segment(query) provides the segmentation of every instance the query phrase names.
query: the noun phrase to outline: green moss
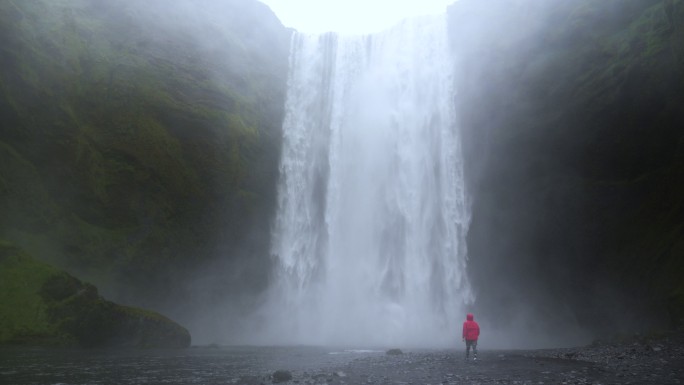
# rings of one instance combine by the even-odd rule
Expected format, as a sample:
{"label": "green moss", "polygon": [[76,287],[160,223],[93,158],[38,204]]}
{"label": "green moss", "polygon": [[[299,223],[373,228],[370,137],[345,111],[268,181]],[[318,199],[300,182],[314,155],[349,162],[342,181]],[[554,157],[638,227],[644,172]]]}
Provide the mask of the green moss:
{"label": "green moss", "polygon": [[[49,0],[23,1],[0,1],[0,53],[4,59],[0,82],[0,120],[12,123],[0,135],[0,207],[4,214],[0,224],[0,236],[11,240],[33,254],[86,279],[113,285],[145,288],[155,281],[170,283],[166,276],[205,264],[213,255],[219,239],[236,240],[235,248],[251,229],[239,225],[245,218],[268,229],[267,209],[260,211],[262,219],[247,218],[255,212],[242,204],[264,208],[272,204],[277,162],[278,130],[285,86],[287,37],[281,25],[269,25],[274,32],[264,32],[261,16],[229,11],[224,17],[242,24],[227,22],[220,34],[213,30],[217,48],[206,49],[189,36],[191,31],[205,26],[170,26],[166,11],[147,19],[147,3],[110,4],[105,2]],[[256,31],[266,44],[256,45],[245,41]],[[284,41],[272,40],[280,27]],[[144,290],[142,295],[160,290]]]}
{"label": "green moss", "polygon": [[78,345],[86,347],[121,345],[135,347],[184,347],[190,343],[188,331],[160,314],[142,309],[120,306],[105,300],[99,296],[96,288],[42,262],[38,262],[6,241],[0,241],[0,344],[57,345]]}
{"label": "green moss", "polygon": [[660,2],[647,10],[636,20],[629,26],[629,34],[627,35],[630,39],[627,47],[632,51],[631,53],[647,58],[652,57],[660,53],[670,45],[669,39],[673,25],[671,25],[666,13],[666,2]]}
{"label": "green moss", "polygon": [[51,323],[47,316],[47,308],[39,293],[44,282],[60,272],[46,264],[33,260],[7,242],[1,242],[0,247],[0,316],[0,344],[19,343],[41,340],[45,343],[63,343],[69,338],[60,334],[56,326]]}
{"label": "green moss", "polygon": [[12,147],[0,141],[0,162],[3,166],[0,170],[0,177],[3,181],[3,192],[0,204],[3,214],[3,219],[0,223],[0,230],[6,231],[10,228],[15,228],[34,231],[43,231],[55,222],[58,212],[58,207],[47,192],[38,171],[33,164],[28,161]]}
{"label": "green moss", "polygon": [[[660,319],[647,319],[644,314],[664,314],[667,301],[673,319],[681,319],[680,296],[684,273],[682,230],[684,183],[681,162],[684,91],[683,84],[684,1],[586,0],[522,5],[511,1],[505,11],[478,8],[476,0],[465,0],[452,7],[466,17],[470,6],[480,17],[499,21],[508,36],[488,35],[490,27],[452,25],[455,40],[468,35],[468,44],[453,44],[463,57],[478,56],[478,66],[456,67],[462,89],[456,105],[462,118],[466,170],[472,172],[473,219],[469,235],[469,271],[474,287],[486,287],[493,271],[517,270],[521,274],[503,274],[504,286],[530,292],[545,291],[553,298],[568,298],[562,302],[588,330],[604,327],[600,332],[614,333],[616,326],[632,323],[637,328],[664,321]],[[506,293],[482,289],[482,306],[496,308],[509,302]],[[544,25],[542,30],[526,30],[524,19]],[[501,314],[515,314],[515,303],[501,310]],[[530,275],[538,278],[537,287],[525,281]],[[548,311],[547,304],[540,301],[539,311]],[[491,234],[501,234],[501,238],[491,243]],[[598,294],[606,288],[616,295]],[[482,164],[482,153],[486,154],[487,165]],[[576,276],[582,275],[582,286],[577,283]],[[503,45],[498,41],[506,39],[511,45]],[[531,298],[526,305],[535,306]]]}

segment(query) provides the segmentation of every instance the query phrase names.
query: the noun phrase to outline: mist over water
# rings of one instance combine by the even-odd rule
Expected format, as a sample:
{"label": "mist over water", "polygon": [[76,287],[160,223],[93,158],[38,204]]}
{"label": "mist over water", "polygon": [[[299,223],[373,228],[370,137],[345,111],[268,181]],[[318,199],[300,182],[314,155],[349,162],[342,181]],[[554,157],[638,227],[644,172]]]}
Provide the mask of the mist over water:
{"label": "mist over water", "polygon": [[467,254],[465,239],[469,222],[469,206],[464,184],[462,154],[453,101],[456,94],[453,76],[453,63],[447,42],[446,15],[408,19],[391,29],[375,35],[351,36],[294,34],[292,42],[279,188],[279,206],[273,229],[272,253],[275,265],[266,313],[268,334],[263,335],[273,343],[299,343],[310,344],[452,346],[457,339],[464,306],[474,300],[465,273]]}

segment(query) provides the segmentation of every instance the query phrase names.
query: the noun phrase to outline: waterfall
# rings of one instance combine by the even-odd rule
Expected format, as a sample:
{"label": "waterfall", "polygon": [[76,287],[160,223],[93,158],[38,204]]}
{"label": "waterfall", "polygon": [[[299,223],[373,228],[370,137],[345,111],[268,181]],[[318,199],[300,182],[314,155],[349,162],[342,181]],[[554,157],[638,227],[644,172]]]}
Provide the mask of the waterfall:
{"label": "waterfall", "polygon": [[470,220],[464,181],[461,147],[455,116],[453,62],[447,40],[446,15],[408,19],[393,28],[375,35],[351,36],[294,34],[292,41],[278,197],[278,210],[274,221],[272,247],[274,270],[266,320],[273,343],[368,345],[453,345],[459,339],[464,305],[473,300],[465,272],[467,257],[465,238]]}

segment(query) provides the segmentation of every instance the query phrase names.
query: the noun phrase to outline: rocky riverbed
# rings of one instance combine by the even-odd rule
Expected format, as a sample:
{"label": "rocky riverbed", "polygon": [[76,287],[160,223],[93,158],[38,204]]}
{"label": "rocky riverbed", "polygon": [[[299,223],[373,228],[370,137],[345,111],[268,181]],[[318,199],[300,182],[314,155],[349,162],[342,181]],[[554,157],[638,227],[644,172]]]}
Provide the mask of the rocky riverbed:
{"label": "rocky riverbed", "polygon": [[315,385],[394,384],[398,385],[501,384],[535,385],[554,384],[679,384],[684,382],[684,339],[680,333],[659,338],[632,338],[595,344],[578,348],[535,350],[487,350],[483,345],[477,362],[465,361],[463,350],[350,350],[321,347],[230,347],[212,346],[173,350],[72,350],[56,349],[0,348],[0,383],[17,385],[40,384],[176,384]]}
{"label": "rocky riverbed", "polygon": [[359,384],[547,384],[678,384],[684,382],[684,338],[679,334],[657,339],[631,337],[626,340],[596,343],[587,347],[537,350],[500,351],[488,350],[481,351],[477,361],[465,361],[461,351],[408,351],[401,354],[382,354],[363,356],[339,367],[311,371],[291,372],[291,378],[281,376],[243,379],[246,383],[265,384],[271,383],[344,385]]}
{"label": "rocky riverbed", "polygon": [[534,359],[545,358],[561,359],[593,363],[605,374],[606,383],[633,384],[678,384],[684,382],[684,332],[679,332],[656,338],[634,336],[620,341],[600,341],[588,347],[534,351],[526,356]]}

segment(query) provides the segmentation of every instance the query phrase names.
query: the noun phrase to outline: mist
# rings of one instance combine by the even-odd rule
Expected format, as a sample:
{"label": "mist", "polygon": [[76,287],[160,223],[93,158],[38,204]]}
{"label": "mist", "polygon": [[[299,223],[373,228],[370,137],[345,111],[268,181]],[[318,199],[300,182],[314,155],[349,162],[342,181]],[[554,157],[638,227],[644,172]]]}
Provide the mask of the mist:
{"label": "mist", "polygon": [[[285,27],[264,3],[246,0],[81,2],[60,12],[97,20],[110,35],[82,38],[92,44],[127,52],[114,59],[92,47],[90,60],[74,78],[91,76],[104,61],[112,65],[100,88],[109,88],[106,100],[131,98],[131,89],[145,96],[101,120],[127,119],[122,111],[141,110],[159,120],[150,132],[168,131],[170,138],[142,143],[150,148],[130,150],[142,138],[105,133],[82,142],[98,144],[94,163],[114,152],[127,162],[109,191],[117,198],[82,199],[96,187],[64,187],[79,177],[57,167],[49,169],[48,193],[84,221],[115,232],[111,247],[99,232],[77,247],[61,233],[39,245],[21,231],[2,231],[47,255],[46,259],[99,287],[105,298],[157,310],[189,328],[196,345],[328,345],[360,347],[456,347],[466,312],[473,312],[482,329],[481,346],[485,348],[539,348],[582,345],[611,334],[641,332],[668,327],[667,283],[653,284],[666,273],[644,273],[652,248],[671,244],[630,223],[643,223],[667,235],[672,216],[653,214],[642,203],[676,198],[658,197],[643,180],[668,186],[661,177],[679,149],[643,139],[644,122],[677,120],[673,107],[657,98],[678,93],[653,76],[678,68],[631,61],[657,57],[659,45],[625,38],[624,25],[637,29],[633,20],[653,6],[652,18],[666,25],[671,16],[653,0],[605,1],[459,0],[438,15],[410,17],[372,34],[308,33]],[[140,80],[160,76],[164,95]],[[2,224],[19,222],[24,214],[7,211]],[[56,69],[40,79],[47,84],[61,76]],[[625,145],[617,144],[611,127],[627,127],[619,132]],[[50,162],[49,155],[34,156],[39,169]],[[676,129],[658,132],[678,144]],[[26,152],[50,154],[52,143]],[[646,94],[637,91],[657,82],[659,88]],[[662,246],[661,255],[672,255],[676,247]],[[133,133],[142,123],[121,124]]]}
{"label": "mist", "polygon": [[[271,213],[269,233],[253,234],[255,244],[270,244],[268,258],[234,248],[217,253],[216,260],[194,274],[185,291],[189,306],[162,308],[192,328],[196,343],[373,345],[452,346],[458,339],[458,327],[466,311],[474,311],[483,328],[482,345],[494,348],[534,348],[585,344],[595,338],[595,331],[582,316],[616,317],[601,323],[608,325],[625,324],[617,330],[639,330],[639,322],[625,317],[622,308],[632,310],[629,297],[607,281],[604,289],[582,284],[583,267],[571,262],[583,244],[575,227],[579,220],[571,213],[559,220],[563,234],[570,237],[560,257],[543,256],[569,261],[564,265],[540,265],[538,252],[517,248],[514,243],[531,236],[533,244],[545,241],[521,232],[530,227],[519,222],[534,219],[532,215],[517,217],[518,226],[498,235],[477,220],[500,215],[489,207],[479,207],[480,180],[489,178],[487,148],[486,133],[471,131],[462,115],[443,122],[449,130],[464,137],[464,153],[467,201],[461,203],[475,208],[476,231],[468,231],[467,218],[460,231],[469,236],[460,240],[463,255],[451,262],[448,252],[442,269],[454,263],[457,279],[440,294],[429,288],[444,278],[429,278],[433,255],[426,255],[423,265],[409,262],[417,256],[403,250],[403,240],[419,229],[409,230],[417,219],[391,219],[389,211],[346,220],[336,227],[326,213],[334,199],[349,199],[342,212],[375,213],[377,203],[365,199],[376,194],[371,190],[347,190],[353,186],[375,184],[387,177],[397,177],[401,166],[393,166],[381,157],[383,151],[392,151],[391,137],[396,134],[379,130],[385,115],[423,100],[410,98],[397,105],[375,92],[381,85],[374,80],[356,91],[366,112],[349,110],[326,98],[343,98],[345,82],[339,66],[353,65],[341,46],[351,43],[331,35],[305,38],[332,45],[321,48],[322,59],[298,58],[290,52],[290,88],[297,62],[315,66],[318,60],[334,60],[320,63],[321,78],[308,78],[304,91],[312,99],[309,105],[285,105],[285,130],[290,119],[312,119],[309,133],[295,140],[311,140],[310,156],[300,147],[288,148],[288,132],[284,132],[284,151],[305,157],[296,161],[310,168],[298,183],[311,183],[310,191],[284,190],[287,157],[280,160],[279,211],[287,204],[284,194],[292,194],[300,199],[291,209],[290,219],[278,218],[277,210]],[[484,2],[453,5],[449,15],[451,50],[448,60],[452,61],[457,74],[440,82],[453,82],[456,105],[475,99],[467,93],[501,92],[487,89],[490,79],[478,78],[478,69],[486,68],[486,61],[524,62],[527,53],[543,43],[555,23],[565,18],[574,5],[559,5],[536,1],[512,1],[502,3]],[[234,49],[208,37],[226,34],[225,11],[218,2],[202,5],[179,2],[161,11],[169,18],[158,18],[161,5],[149,5],[150,25],[175,39],[192,38],[201,52],[209,52],[218,78],[223,69],[240,72],[223,53]],[[334,179],[335,168],[327,149],[336,130],[359,128],[359,134],[342,133],[356,155],[348,170],[368,169],[368,179]],[[391,73],[389,58],[368,75],[389,83],[400,80],[406,73]],[[385,32],[359,40],[360,46],[382,38],[390,44],[412,38]],[[498,116],[487,111],[495,107],[486,99],[473,110],[451,112],[457,114]],[[583,297],[595,292],[593,303],[615,304],[602,310],[582,308]],[[580,205],[582,191],[571,191],[560,205]],[[527,64],[529,73],[542,72],[550,59],[539,59]],[[601,12],[618,20],[626,10],[607,5]],[[387,230],[365,228],[374,221],[395,221]],[[426,298],[402,299],[407,291],[429,290]],[[292,235],[303,225],[297,215],[308,214],[308,232]],[[414,53],[422,58],[425,73],[450,70],[429,67],[424,53]],[[371,265],[369,251],[374,248],[387,255]],[[486,52],[493,45],[509,57],[489,57]],[[402,190],[379,188],[384,200]],[[364,241],[351,233],[345,235],[347,227],[370,237]],[[413,276],[427,277],[413,288],[408,284]],[[300,111],[312,111],[310,117],[296,118]],[[553,285],[549,277],[568,277]],[[502,174],[498,184],[513,181]],[[437,310],[426,303],[441,302]],[[406,188],[426,182],[418,179]],[[293,129],[305,123],[290,122]],[[472,290],[467,275],[474,277]],[[405,122],[406,116],[392,118]],[[285,102],[293,103],[289,93]],[[337,182],[348,187],[334,187]]]}
{"label": "mist", "polygon": [[[473,309],[498,335],[496,345],[541,347],[578,345],[620,333],[630,333],[667,328],[668,318],[656,291],[634,272],[628,274],[621,259],[631,251],[614,252],[622,248],[619,223],[612,221],[633,209],[627,204],[619,208],[606,206],[606,199],[616,193],[596,189],[597,181],[618,180],[621,167],[611,158],[616,150],[609,145],[600,146],[587,131],[594,130],[624,136],[616,127],[632,125],[632,118],[616,119],[608,117],[623,111],[617,102],[623,89],[620,84],[636,74],[627,72],[614,79],[596,76],[621,55],[619,38],[605,46],[612,31],[658,2],[648,1],[609,2],[571,1],[567,2],[506,1],[500,2],[459,2],[452,6],[450,14],[454,50],[458,51],[457,83],[466,97],[456,101],[461,111],[467,179],[473,195],[473,219],[468,236],[469,257],[468,270],[477,299]],[[647,150],[626,150],[618,156],[642,159]],[[606,87],[594,100],[582,93],[593,87]],[[638,206],[639,198],[626,188],[623,197]],[[622,245],[631,243],[628,239],[621,239]]]}

